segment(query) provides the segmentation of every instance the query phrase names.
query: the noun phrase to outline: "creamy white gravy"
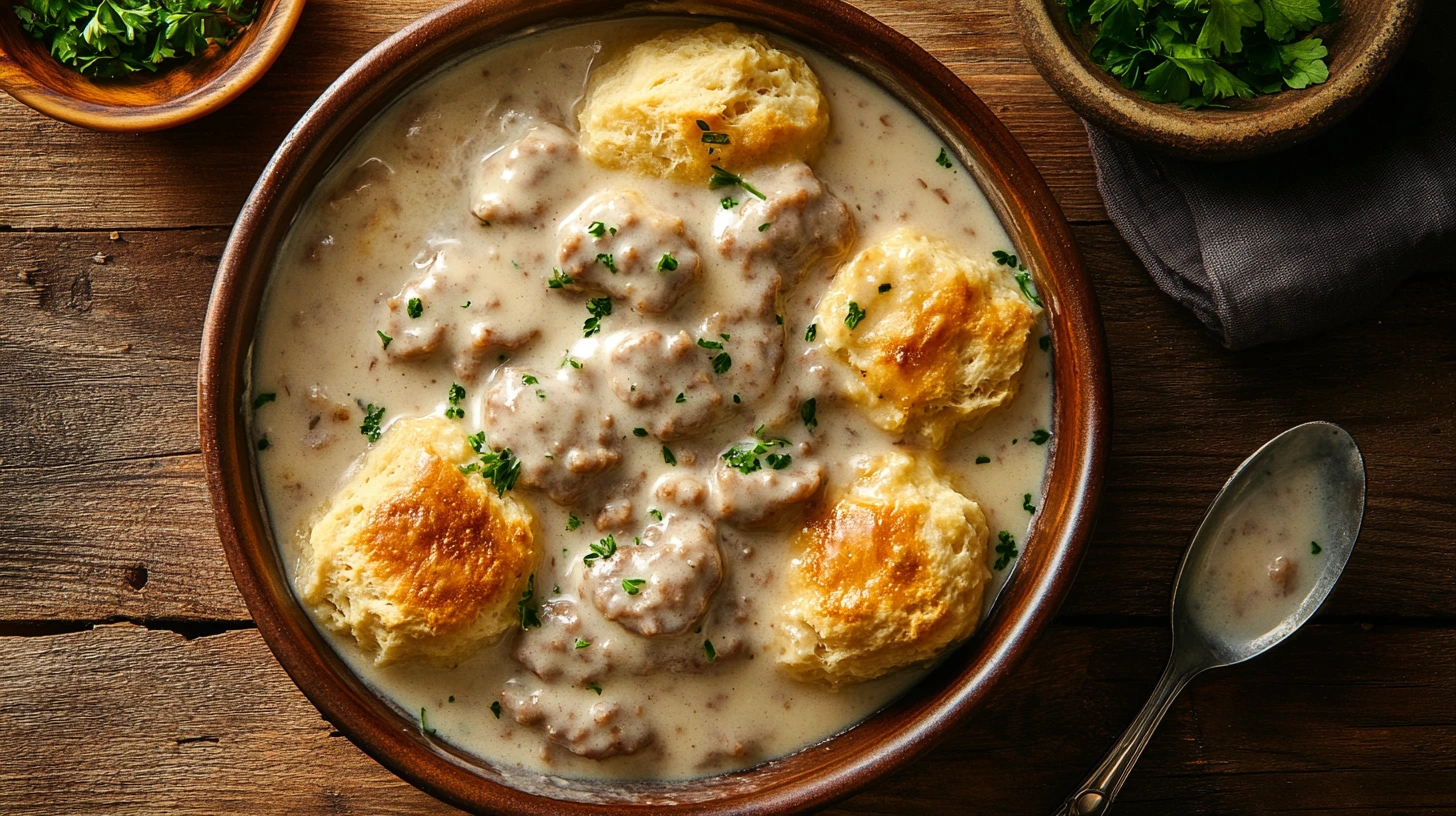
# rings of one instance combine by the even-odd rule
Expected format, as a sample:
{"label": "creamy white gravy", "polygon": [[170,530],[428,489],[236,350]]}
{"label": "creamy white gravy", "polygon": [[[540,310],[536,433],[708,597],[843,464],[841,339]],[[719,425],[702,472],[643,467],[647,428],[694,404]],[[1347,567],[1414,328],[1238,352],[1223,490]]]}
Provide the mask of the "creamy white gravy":
{"label": "creamy white gravy", "polygon": [[[445,412],[452,383],[465,387],[462,423],[470,432],[486,427],[486,389],[510,375],[515,398],[584,404],[569,392],[589,382],[601,404],[617,406],[611,433],[622,460],[609,474],[609,506],[559,505],[539,489],[515,488],[539,518],[545,553],[534,579],[538,600],[575,606],[591,649],[613,647],[622,666],[657,648],[602,617],[579,592],[587,548],[610,532],[623,544],[647,529],[650,509],[668,510],[652,490],[660,475],[691,473],[706,480],[721,453],[763,423],[791,442],[796,463],[817,462],[830,489],[848,483],[853,457],[887,451],[897,442],[832,395],[832,375],[820,346],[803,338],[833,269],[814,271],[782,298],[784,366],[776,382],[742,375],[734,387],[764,395],[702,433],[669,441],[678,465],[666,465],[659,439],[634,437],[632,429],[662,417],[627,407],[608,391],[604,348],[621,332],[649,327],[703,337],[708,316],[741,307],[744,285],[715,253],[714,223],[733,214],[720,203],[725,194],[746,202],[742,191],[645,179],[579,162],[568,179],[542,200],[545,228],[483,226],[471,213],[474,173],[482,160],[542,122],[574,129],[574,111],[592,64],[668,25],[659,19],[568,27],[495,47],[446,67],[383,112],[346,151],[301,213],[279,253],[260,321],[253,359],[253,392],[278,394],[254,413],[253,434],[268,445],[256,455],[269,518],[291,579],[311,520],[367,449],[359,428],[367,405],[384,406],[383,422]],[[924,671],[912,670],[837,692],[793,681],[775,669],[771,628],[789,556],[786,531],[751,532],[720,524],[723,581],[700,628],[669,642],[656,672],[612,672],[595,691],[563,678],[541,681],[516,657],[520,631],[450,669],[398,664],[377,669],[352,641],[325,633],[340,655],[368,684],[448,742],[499,765],[553,778],[684,778],[746,767],[820,741],[857,723],[911,685]],[[834,61],[789,45],[808,59],[830,100],[833,129],[813,173],[848,206],[856,224],[856,249],[905,224],[951,241],[975,257],[1013,248],[983,195],[964,168],[937,165],[943,141],[881,87]],[[667,315],[641,315],[620,303],[595,337],[583,338],[586,295],[546,289],[562,238],[556,227],[594,192],[624,189],[680,219],[702,258],[702,276]],[[1024,540],[1031,518],[1024,501],[1039,505],[1048,446],[1029,441],[1036,429],[1051,430],[1050,353],[1033,344],[1018,397],[972,434],[956,436],[939,456],[959,489],[981,503],[991,527]],[[505,694],[543,689],[560,705],[584,710],[601,701],[637,711],[656,738],[636,754],[595,760],[578,756],[490,708]],[[392,330],[397,353],[428,342],[435,324],[448,326],[451,346],[419,360],[384,353],[376,330]],[[460,340],[481,324],[516,346],[476,360]],[[763,329],[724,344],[739,372],[760,353],[747,343]],[[798,404],[816,394],[818,427],[811,435],[798,420]],[[409,297],[420,297],[425,311],[415,323],[399,319]],[[703,639],[718,643],[718,659],[704,661]],[[580,431],[574,417],[547,433]],[[1011,569],[998,570],[987,603]],[[766,169],[745,173],[751,181],[773,175]]]}
{"label": "creamy white gravy", "polygon": [[1250,485],[1235,514],[1225,520],[1218,539],[1204,550],[1200,562],[1189,565],[1189,608],[1194,623],[1204,631],[1232,641],[1253,641],[1275,630],[1306,601],[1322,569],[1324,550],[1340,535],[1336,511],[1339,499],[1321,477],[1320,460],[1310,459],[1281,472],[1278,479]]}

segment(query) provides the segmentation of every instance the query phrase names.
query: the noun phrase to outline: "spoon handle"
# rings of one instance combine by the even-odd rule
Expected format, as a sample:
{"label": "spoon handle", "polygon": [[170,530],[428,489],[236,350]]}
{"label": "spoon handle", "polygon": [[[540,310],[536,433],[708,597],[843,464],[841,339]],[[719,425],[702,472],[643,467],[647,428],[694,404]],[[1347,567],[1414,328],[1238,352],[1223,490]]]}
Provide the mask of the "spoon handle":
{"label": "spoon handle", "polygon": [[1067,799],[1054,816],[1102,816],[1108,812],[1115,797],[1173,701],[1192,678],[1206,667],[1182,656],[1176,649],[1153,693],[1137,717],[1099,765],[1073,795]]}

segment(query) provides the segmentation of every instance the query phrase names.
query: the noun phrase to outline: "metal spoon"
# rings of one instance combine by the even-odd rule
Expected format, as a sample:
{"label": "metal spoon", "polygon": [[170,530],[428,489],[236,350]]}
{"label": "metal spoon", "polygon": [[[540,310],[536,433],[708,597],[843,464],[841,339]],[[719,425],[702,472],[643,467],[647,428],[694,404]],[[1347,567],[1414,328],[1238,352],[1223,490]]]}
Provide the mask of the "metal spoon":
{"label": "metal spoon", "polygon": [[[1335,585],[1353,549],[1363,518],[1365,499],[1364,461],[1353,439],[1342,428],[1327,422],[1312,422],[1293,427],[1265,444],[1236,469],[1207,510],[1186,552],[1175,583],[1172,604],[1173,645],[1171,658],[1156,688],[1136,719],[1079,789],[1064,804],[1055,816],[1103,816],[1107,811],[1173,700],[1193,677],[1207,669],[1239,663],[1263,653],[1289,637],[1315,613]],[[1311,467],[1327,501],[1328,532],[1326,540],[1318,543],[1317,578],[1302,600],[1282,621],[1258,635],[1226,631],[1209,621],[1206,607],[1196,607],[1189,600],[1208,588],[1210,559],[1218,556],[1214,545],[1224,543],[1233,523],[1239,521],[1250,500]]]}

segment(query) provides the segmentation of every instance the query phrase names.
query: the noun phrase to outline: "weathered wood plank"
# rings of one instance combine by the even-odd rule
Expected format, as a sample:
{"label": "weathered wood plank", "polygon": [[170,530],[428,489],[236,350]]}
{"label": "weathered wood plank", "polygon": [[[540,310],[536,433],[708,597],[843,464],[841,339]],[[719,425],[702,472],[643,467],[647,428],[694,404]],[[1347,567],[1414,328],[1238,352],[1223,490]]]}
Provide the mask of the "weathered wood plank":
{"label": "weathered wood plank", "polygon": [[[199,122],[160,133],[131,135],[94,133],[53,121],[0,94],[0,226],[106,229],[230,224],[268,158],[289,128],[325,87],[359,56],[393,32],[442,3],[438,0],[315,0],[307,5],[298,29],[272,71],[231,106]],[[1104,219],[1080,123],[1031,68],[1001,0],[970,0],[948,9],[929,1],[861,0],[858,4],[921,43],[965,78],[1026,145],[1072,219]]]}
{"label": "weathered wood plank", "polygon": [[[103,234],[0,233],[0,426],[25,430],[0,434],[0,494],[17,499],[0,503],[0,620],[245,617],[220,555],[196,456],[194,372],[211,265],[226,235],[221,229],[123,233],[120,243]],[[1365,446],[1370,472],[1370,504],[1364,535],[1344,581],[1325,611],[1338,616],[1451,616],[1456,605],[1448,589],[1456,575],[1456,552],[1449,546],[1456,528],[1456,427],[1456,334],[1448,317],[1456,308],[1456,278],[1433,277],[1413,282],[1371,319],[1309,341],[1237,354],[1221,351],[1186,312],[1158,292],[1110,227],[1100,225],[1077,229],[1103,303],[1113,363],[1116,427],[1098,535],[1065,611],[1074,614],[1163,616],[1169,584],[1186,539],[1224,478],[1260,441],[1299,421],[1322,418],[1344,423]],[[140,593],[125,582],[138,565],[148,568],[151,583]],[[85,308],[71,308],[73,290],[86,289]],[[88,259],[99,250],[112,257],[101,266]]]}
{"label": "weathered wood plank", "polygon": [[[9,814],[103,812],[116,814],[327,813],[413,814],[451,812],[398,780],[332,731],[274,663],[256,630],[234,631],[189,641],[176,634],[122,625],[47,637],[0,638],[0,733],[29,737],[0,741],[0,784]],[[1175,707],[1126,787],[1117,809],[1123,814],[1195,814],[1328,812],[1413,813],[1442,808],[1456,783],[1456,662],[1456,632],[1439,628],[1314,626],[1264,659],[1199,678]],[[1037,814],[1050,812],[1132,717],[1161,668],[1169,638],[1163,629],[1106,629],[1057,625],[990,703],[929,756],[832,811],[845,814],[903,814],[912,800],[917,813]]]}

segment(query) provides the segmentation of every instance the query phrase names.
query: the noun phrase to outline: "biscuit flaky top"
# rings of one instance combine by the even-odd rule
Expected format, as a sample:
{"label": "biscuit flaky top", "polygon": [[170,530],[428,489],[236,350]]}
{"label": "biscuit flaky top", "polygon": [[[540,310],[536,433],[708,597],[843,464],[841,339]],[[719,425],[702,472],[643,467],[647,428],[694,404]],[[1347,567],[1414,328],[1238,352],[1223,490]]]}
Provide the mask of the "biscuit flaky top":
{"label": "biscuit flaky top", "polygon": [[839,271],[818,307],[819,336],[850,369],[844,387],[875,424],[892,433],[906,433],[931,448],[941,448],[957,424],[971,431],[994,409],[1010,401],[1016,392],[1038,310],[1022,295],[1009,268],[969,257],[949,243],[903,227],[860,252]]}
{"label": "biscuit flaky top", "polygon": [[634,170],[645,175],[694,183],[706,183],[716,164],[736,173],[764,163],[807,159],[816,153],[829,129],[828,105],[814,73],[802,58],[774,47],[762,35],[744,32],[726,22],[700,29],[668,31],[637,45],[594,72],[579,116],[580,142],[587,155],[602,166]]}
{"label": "biscuit flaky top", "polygon": [[481,476],[460,471],[475,456],[459,423],[434,417],[394,422],[357,471],[332,500],[308,537],[300,579],[302,597],[330,629],[352,636],[379,666],[410,657],[448,665],[463,659],[481,645],[497,638],[515,622],[517,601],[538,556],[530,509],[513,497],[501,497]]}
{"label": "biscuit flaky top", "polygon": [[931,660],[948,646],[972,634],[979,620],[983,590],[990,573],[984,561],[988,529],[981,507],[952,488],[927,461],[898,452],[857,462],[858,478],[841,496],[819,508],[796,537],[788,582],[790,594],[776,628],[781,666],[796,678],[836,686],[877,678],[902,667]]}

